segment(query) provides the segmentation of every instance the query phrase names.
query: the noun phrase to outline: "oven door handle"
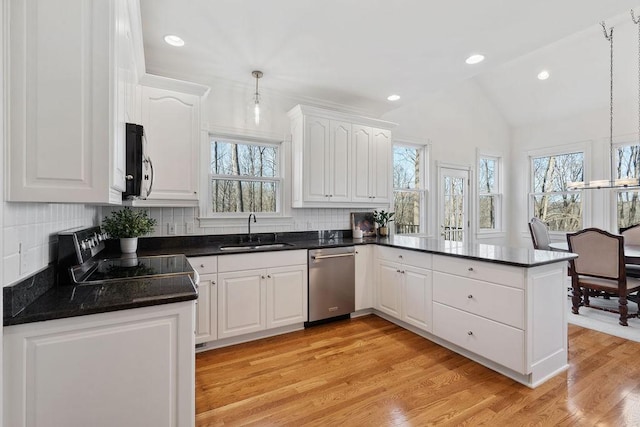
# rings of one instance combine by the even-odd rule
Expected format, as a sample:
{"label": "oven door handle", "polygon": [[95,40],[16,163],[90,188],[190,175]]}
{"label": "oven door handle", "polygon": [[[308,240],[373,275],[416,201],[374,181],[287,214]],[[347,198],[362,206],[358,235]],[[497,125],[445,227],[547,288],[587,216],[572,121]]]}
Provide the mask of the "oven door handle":
{"label": "oven door handle", "polygon": [[350,257],[356,255],[353,253],[346,253],[344,254],[326,255],[312,256],[311,258],[315,260],[325,259],[332,258],[346,257]]}

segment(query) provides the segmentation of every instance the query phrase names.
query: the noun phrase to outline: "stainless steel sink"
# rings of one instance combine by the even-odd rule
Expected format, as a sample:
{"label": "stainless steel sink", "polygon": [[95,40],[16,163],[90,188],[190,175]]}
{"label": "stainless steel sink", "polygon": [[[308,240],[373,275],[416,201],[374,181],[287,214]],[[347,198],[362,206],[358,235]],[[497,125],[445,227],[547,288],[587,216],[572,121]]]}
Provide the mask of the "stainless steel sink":
{"label": "stainless steel sink", "polygon": [[293,246],[292,244],[286,243],[246,243],[242,244],[234,244],[222,246],[219,249],[222,251],[244,251],[249,250],[270,249],[274,249]]}

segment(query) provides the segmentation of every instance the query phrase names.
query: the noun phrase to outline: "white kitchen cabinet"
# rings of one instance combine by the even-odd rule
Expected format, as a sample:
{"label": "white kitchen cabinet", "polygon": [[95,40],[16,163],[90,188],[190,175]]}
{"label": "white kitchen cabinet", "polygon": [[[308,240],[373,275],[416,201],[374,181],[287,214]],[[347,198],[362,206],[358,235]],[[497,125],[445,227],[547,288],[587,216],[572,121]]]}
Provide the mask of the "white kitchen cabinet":
{"label": "white kitchen cabinet", "polygon": [[377,309],[396,318],[426,331],[430,332],[432,327],[432,286],[431,255],[414,251],[409,251],[385,247],[378,247],[377,281]]}
{"label": "white kitchen cabinet", "polygon": [[88,2],[80,0],[62,0],[55,2],[43,0],[10,0],[8,10],[8,91],[9,139],[7,161],[7,200],[14,201],[101,203],[120,204],[125,185],[125,123],[133,102],[132,89],[137,82],[140,64],[144,67],[138,2],[131,0],[119,0],[104,2]]}
{"label": "white kitchen cabinet", "polygon": [[3,418],[5,426],[69,427],[154,426],[194,426],[195,420],[194,301],[189,301],[128,310],[53,320],[5,327],[3,335]]}
{"label": "white kitchen cabinet", "polygon": [[[153,184],[151,193],[146,201],[139,201],[134,204],[141,206],[165,203],[174,206],[194,206],[198,204],[199,163],[198,156],[200,144],[200,96],[157,87],[142,86],[141,112],[145,135],[145,152],[150,158],[153,164]],[[155,82],[161,78],[154,78]]]}
{"label": "white kitchen cabinet", "polygon": [[354,164],[352,178],[352,201],[362,203],[384,204],[389,203],[391,190],[390,184],[391,172],[391,152],[392,148],[390,131],[354,124],[352,128],[353,136],[353,150]]}
{"label": "white kitchen cabinet", "polygon": [[[218,289],[218,338],[222,339],[279,327],[303,323],[307,317],[307,251],[282,251],[265,253],[228,255],[219,258]],[[258,268],[246,270],[247,265]]]}
{"label": "white kitchen cabinet", "polygon": [[374,287],[373,273],[374,275],[372,254],[374,247],[367,245],[360,245],[355,247],[355,311],[360,310],[373,308],[374,304],[373,291]]}
{"label": "white kitchen cabinet", "polygon": [[202,257],[192,257],[188,258],[190,264],[199,275],[198,292],[198,297],[196,305],[196,332],[195,343],[198,344],[216,340],[217,338],[217,306],[218,290],[217,283],[217,256],[204,256]]}
{"label": "white kitchen cabinet", "polygon": [[[390,198],[391,144],[391,134],[389,129],[396,124],[307,106],[299,105],[290,111],[293,159],[293,207],[324,207],[328,205],[346,207],[371,206],[389,203]],[[356,130],[360,131],[358,141],[355,140]],[[363,194],[356,195],[354,191],[359,191]]]}

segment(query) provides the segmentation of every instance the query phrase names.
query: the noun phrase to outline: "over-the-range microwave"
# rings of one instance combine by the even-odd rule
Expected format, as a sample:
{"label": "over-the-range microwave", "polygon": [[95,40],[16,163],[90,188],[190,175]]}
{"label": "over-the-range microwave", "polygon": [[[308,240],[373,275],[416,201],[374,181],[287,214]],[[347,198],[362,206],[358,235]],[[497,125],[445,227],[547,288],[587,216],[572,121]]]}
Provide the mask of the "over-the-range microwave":
{"label": "over-the-range microwave", "polygon": [[154,174],[152,161],[145,153],[145,138],[143,126],[131,123],[126,123],[126,191],[122,194],[123,200],[144,200],[150,195],[153,184],[153,176]]}

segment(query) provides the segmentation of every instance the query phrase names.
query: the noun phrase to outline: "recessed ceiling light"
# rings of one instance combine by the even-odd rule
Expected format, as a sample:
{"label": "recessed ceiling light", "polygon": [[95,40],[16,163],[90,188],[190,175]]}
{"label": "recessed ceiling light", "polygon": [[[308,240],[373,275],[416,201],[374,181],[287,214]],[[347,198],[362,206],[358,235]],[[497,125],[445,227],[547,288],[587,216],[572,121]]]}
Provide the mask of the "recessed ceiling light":
{"label": "recessed ceiling light", "polygon": [[394,94],[389,96],[386,98],[390,101],[396,101],[400,99],[400,96],[396,94]]}
{"label": "recessed ceiling light", "polygon": [[545,80],[549,78],[550,76],[549,72],[546,70],[542,70],[537,76],[538,79],[541,80]]}
{"label": "recessed ceiling light", "polygon": [[182,40],[179,36],[173,35],[166,35],[164,38],[165,42],[170,45],[178,47],[184,46],[185,43],[183,39]]}
{"label": "recessed ceiling light", "polygon": [[485,58],[483,55],[479,54],[475,54],[470,56],[464,61],[468,64],[473,65],[471,64],[476,64],[482,62]]}

